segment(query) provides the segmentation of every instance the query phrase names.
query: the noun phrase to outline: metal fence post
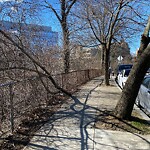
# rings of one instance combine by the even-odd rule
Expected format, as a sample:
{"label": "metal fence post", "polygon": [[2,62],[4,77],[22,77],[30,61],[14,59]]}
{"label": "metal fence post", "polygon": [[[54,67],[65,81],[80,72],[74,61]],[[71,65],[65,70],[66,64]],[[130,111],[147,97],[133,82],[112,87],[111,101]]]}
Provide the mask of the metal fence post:
{"label": "metal fence post", "polygon": [[13,91],[13,87],[11,83],[9,86],[10,102],[10,120],[11,132],[13,135],[14,127],[14,112],[13,99],[14,94]]}

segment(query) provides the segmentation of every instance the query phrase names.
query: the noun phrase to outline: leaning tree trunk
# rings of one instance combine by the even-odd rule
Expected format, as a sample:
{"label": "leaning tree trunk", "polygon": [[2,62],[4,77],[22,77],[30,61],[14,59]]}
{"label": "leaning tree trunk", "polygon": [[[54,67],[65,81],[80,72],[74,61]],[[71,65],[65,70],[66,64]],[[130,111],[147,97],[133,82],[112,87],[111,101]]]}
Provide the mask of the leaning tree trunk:
{"label": "leaning tree trunk", "polygon": [[130,75],[127,81],[122,93],[121,98],[118,103],[115,109],[115,115],[120,118],[125,119],[130,119],[134,104],[141,84],[146,72],[150,66],[150,47],[148,47],[143,54],[139,57],[137,61],[133,67],[131,71]]}
{"label": "leaning tree trunk", "polygon": [[150,45],[148,45],[150,41],[149,35],[150,27],[150,16],[146,27],[145,28],[144,32],[141,38],[141,42],[139,50],[140,53],[138,54],[136,62],[135,62],[133,67],[128,78],[125,86],[123,89],[121,97],[117,104],[114,112],[117,117],[124,119],[128,119],[132,116],[131,115],[136,98],[138,94],[139,89],[143,79],[146,73],[146,72],[150,66]]}

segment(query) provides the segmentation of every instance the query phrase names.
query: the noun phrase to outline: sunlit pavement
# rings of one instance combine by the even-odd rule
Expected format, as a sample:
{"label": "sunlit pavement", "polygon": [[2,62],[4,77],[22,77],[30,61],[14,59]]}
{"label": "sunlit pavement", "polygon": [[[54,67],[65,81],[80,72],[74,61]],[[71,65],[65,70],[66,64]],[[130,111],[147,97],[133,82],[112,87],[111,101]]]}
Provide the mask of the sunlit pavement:
{"label": "sunlit pavement", "polygon": [[68,103],[63,105],[56,114],[51,117],[49,122],[44,125],[40,130],[36,132],[33,138],[29,144],[24,150],[150,150],[150,135],[144,135],[146,136],[131,133],[127,132],[113,131],[96,129],[93,127],[97,113],[105,109],[113,109],[115,106],[120,96],[121,91],[119,89],[116,85],[113,78],[110,79],[111,86],[108,87],[103,84],[101,86],[102,78],[103,77],[99,77],[94,79],[81,87],[79,92],[75,93],[74,97],[68,101]]}

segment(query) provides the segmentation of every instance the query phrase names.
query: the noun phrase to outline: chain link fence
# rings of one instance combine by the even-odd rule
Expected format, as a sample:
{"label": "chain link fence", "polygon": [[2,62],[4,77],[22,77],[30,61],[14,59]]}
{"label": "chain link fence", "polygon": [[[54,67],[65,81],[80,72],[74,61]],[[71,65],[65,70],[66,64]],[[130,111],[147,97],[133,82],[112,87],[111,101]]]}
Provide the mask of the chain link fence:
{"label": "chain link fence", "polygon": [[[24,81],[11,82],[3,84],[0,84],[0,135],[1,137],[5,137],[6,135],[13,134],[14,131],[19,128],[19,126],[23,120],[23,119],[28,118],[28,114],[29,116],[34,109],[38,108],[43,108],[48,106],[50,107],[54,107],[55,103],[62,97],[56,98],[58,94],[62,95],[63,93],[59,93],[60,92],[54,86],[51,82],[51,81],[44,77],[41,78],[37,77],[31,77],[33,78],[22,80]],[[101,71],[93,69],[94,70],[88,70],[74,71],[67,74],[62,74],[54,75],[53,77],[58,85],[68,91],[72,93],[76,91],[78,86],[79,86],[96,77],[101,75]]]}

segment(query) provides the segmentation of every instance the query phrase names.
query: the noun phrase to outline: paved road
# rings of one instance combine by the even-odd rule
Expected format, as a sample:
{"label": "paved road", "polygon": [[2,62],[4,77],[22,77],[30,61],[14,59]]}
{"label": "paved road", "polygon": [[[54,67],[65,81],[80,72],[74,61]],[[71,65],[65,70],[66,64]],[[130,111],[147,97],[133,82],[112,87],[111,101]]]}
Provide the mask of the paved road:
{"label": "paved road", "polygon": [[51,117],[49,122],[44,125],[34,136],[30,143],[24,150],[150,150],[150,135],[144,136],[139,135],[126,132],[113,131],[103,130],[93,128],[97,112],[101,111],[104,109],[113,109],[115,106],[120,96],[121,91],[117,88],[113,79],[111,81],[111,87],[106,87],[103,83],[101,86],[102,80],[102,76],[89,82],[81,87],[79,92],[74,95],[73,99],[69,99],[68,103],[64,104],[56,114]]}

